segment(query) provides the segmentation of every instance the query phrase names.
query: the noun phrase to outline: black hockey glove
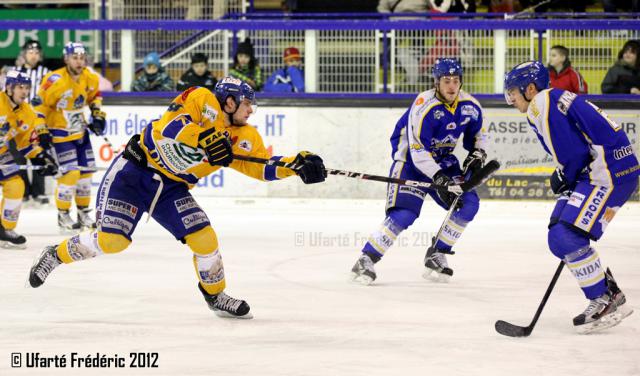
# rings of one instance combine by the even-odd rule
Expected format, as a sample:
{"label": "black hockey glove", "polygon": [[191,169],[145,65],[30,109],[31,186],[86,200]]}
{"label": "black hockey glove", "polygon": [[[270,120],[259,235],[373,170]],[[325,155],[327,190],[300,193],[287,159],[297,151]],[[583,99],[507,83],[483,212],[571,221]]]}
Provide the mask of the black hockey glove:
{"label": "black hockey glove", "polygon": [[38,137],[39,143],[40,146],[46,150],[49,150],[52,146],[52,137],[46,126],[42,125],[43,126],[38,126],[36,129],[36,133]]}
{"label": "black hockey glove", "polygon": [[98,108],[94,108],[92,111],[92,122],[87,127],[95,134],[99,136],[103,135],[105,130],[106,124],[106,113],[102,111]]}
{"label": "black hockey glove", "polygon": [[50,176],[58,174],[58,167],[54,158],[44,151],[42,151],[36,156],[31,159],[31,163],[35,166],[42,166],[44,167],[38,170],[37,169],[37,173],[44,176]]}
{"label": "black hockey glove", "polygon": [[305,184],[310,184],[323,182],[327,176],[324,164],[322,158],[317,155],[307,151],[300,151],[297,155],[293,162],[295,165],[299,166],[296,172]]}
{"label": "black hockey glove", "polygon": [[472,175],[476,174],[484,165],[487,155],[485,151],[481,149],[474,148],[467,156],[463,164],[463,170],[466,172],[471,172],[471,176]]}
{"label": "black hockey glove", "polygon": [[[440,200],[444,202],[449,209],[458,195],[449,191],[445,189],[436,189],[436,192]],[[444,170],[440,170],[433,176],[433,183],[440,186],[448,186],[454,184],[453,180],[442,171]],[[461,203],[460,199],[458,202]]]}
{"label": "black hockey glove", "polygon": [[209,164],[213,166],[222,166],[226,167],[233,161],[232,146],[227,134],[221,131],[217,131],[215,128],[211,128],[206,130],[199,135],[199,145],[206,153]]}
{"label": "black hockey glove", "polygon": [[573,191],[573,186],[566,178],[564,174],[560,168],[556,168],[556,169],[552,174],[550,178],[550,185],[552,190],[555,194],[559,194],[564,193],[568,191]]}

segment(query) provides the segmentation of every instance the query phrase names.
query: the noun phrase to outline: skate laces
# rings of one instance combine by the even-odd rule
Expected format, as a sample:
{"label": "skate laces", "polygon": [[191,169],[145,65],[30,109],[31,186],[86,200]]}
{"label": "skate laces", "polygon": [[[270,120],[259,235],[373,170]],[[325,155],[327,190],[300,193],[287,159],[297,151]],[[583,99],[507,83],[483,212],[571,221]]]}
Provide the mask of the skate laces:
{"label": "skate laces", "polygon": [[429,256],[428,261],[430,261],[440,268],[444,268],[448,267],[448,265],[445,254],[436,251],[431,255]]}
{"label": "skate laces", "polygon": [[369,256],[363,254],[360,258],[358,262],[359,267],[362,271],[367,270],[373,270],[373,262]]}
{"label": "skate laces", "polygon": [[44,281],[54,268],[58,266],[61,262],[53,255],[52,255],[50,251],[47,251],[36,267],[35,273],[40,279]]}
{"label": "skate laces", "polygon": [[591,300],[589,304],[583,313],[586,317],[590,317],[596,314],[601,312],[610,302],[609,298],[606,294],[601,297]]}
{"label": "skate laces", "polygon": [[231,297],[227,295],[223,292],[222,292],[216,296],[216,302],[215,304],[216,308],[229,312],[236,313],[243,301]]}

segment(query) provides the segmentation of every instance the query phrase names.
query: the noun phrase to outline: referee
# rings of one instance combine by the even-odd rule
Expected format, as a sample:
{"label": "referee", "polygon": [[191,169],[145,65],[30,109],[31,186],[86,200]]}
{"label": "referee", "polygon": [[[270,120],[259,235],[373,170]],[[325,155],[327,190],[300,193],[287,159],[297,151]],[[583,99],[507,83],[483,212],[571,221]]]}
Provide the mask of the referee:
{"label": "referee", "polygon": [[[36,40],[28,40],[22,47],[20,55],[16,61],[17,66],[13,68],[28,75],[31,79],[31,88],[28,100],[30,103],[37,93],[43,78],[50,70],[42,64],[43,57],[41,43]],[[25,189],[24,200],[27,201],[31,197],[36,203],[43,204],[48,204],[49,200],[45,193],[45,185],[44,176],[39,174],[32,174],[32,181],[30,185],[27,171],[23,170],[21,176],[25,183]],[[12,140],[9,145],[9,149],[16,163],[21,164],[26,164],[26,160],[22,154],[17,151],[15,142]],[[47,150],[52,145],[41,145]]]}

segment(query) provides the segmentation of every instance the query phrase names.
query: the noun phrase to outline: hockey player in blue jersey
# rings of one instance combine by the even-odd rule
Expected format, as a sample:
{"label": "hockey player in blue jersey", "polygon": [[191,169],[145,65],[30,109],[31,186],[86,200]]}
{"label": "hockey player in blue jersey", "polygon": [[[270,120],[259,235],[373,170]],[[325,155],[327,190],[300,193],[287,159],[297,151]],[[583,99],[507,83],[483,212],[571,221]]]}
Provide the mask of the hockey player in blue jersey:
{"label": "hockey player in blue jersey", "polygon": [[505,78],[505,96],[508,103],[527,115],[530,126],[538,137],[545,151],[551,155],[558,166],[551,176],[550,181],[552,191],[560,195],[551,216],[548,235],[548,245],[553,254],[564,261],[575,277],[589,302],[588,307],[572,320],[579,333],[586,333],[615,326],[634,311],[626,304],[625,296],[617,285],[609,269],[604,268],[597,252],[590,244],[590,240],[597,241],[620,208],[637,189],[640,166],[627,137],[621,127],[608,117],[606,113],[579,95],[558,89],[549,89],[549,72],[540,62],[532,61],[520,64],[512,69]]}
{"label": "hockey player in blue jersey", "polygon": [[[486,158],[482,108],[475,98],[461,90],[463,70],[457,59],[443,58],[436,61],[433,68],[434,88],[419,94],[410,107],[399,120],[391,137],[393,163],[390,170],[390,177],[431,182],[441,185],[457,184],[463,182],[464,176],[458,160],[452,153],[459,139],[463,135],[463,146],[469,152],[463,164],[465,171],[472,173],[482,168]],[[437,191],[394,184],[389,184],[387,192],[386,217],[378,229],[371,234],[351,272],[354,280],[366,285],[372,283],[376,278],[374,266],[392,245],[400,233],[408,228],[419,216],[424,199],[429,195],[442,207],[447,210],[456,202],[454,211],[444,225],[439,238],[434,240],[425,257],[425,278],[435,275],[439,281],[446,281],[453,273],[446,260],[446,254],[453,254],[452,248],[469,222],[473,220],[479,208],[479,199],[475,191],[466,192],[456,201],[457,196],[447,191]]]}

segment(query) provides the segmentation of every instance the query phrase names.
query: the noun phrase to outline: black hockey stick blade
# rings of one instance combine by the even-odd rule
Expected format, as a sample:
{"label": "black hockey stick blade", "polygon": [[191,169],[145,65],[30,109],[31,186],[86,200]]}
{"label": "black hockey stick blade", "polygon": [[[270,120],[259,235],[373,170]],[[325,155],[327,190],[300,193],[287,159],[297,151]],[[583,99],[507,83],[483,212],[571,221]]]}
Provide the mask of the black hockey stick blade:
{"label": "black hockey stick blade", "polygon": [[525,327],[515,325],[499,319],[495,324],[495,330],[500,334],[512,337],[526,337],[530,335],[533,330],[550,295],[564,267],[564,261],[561,260],[549,285],[541,302],[540,303],[531,323]]}
{"label": "black hockey stick blade", "polygon": [[468,180],[460,185],[460,186],[464,192],[471,190],[480,185],[490,178],[492,174],[496,172],[500,167],[500,163],[496,160],[491,160],[481,169],[476,173],[471,176]]}
{"label": "black hockey stick blade", "polygon": [[495,324],[495,330],[500,334],[511,337],[526,337],[530,335],[533,328],[530,326],[524,327],[512,324],[508,322],[502,320],[498,320]]}

